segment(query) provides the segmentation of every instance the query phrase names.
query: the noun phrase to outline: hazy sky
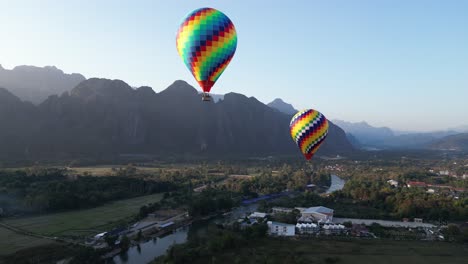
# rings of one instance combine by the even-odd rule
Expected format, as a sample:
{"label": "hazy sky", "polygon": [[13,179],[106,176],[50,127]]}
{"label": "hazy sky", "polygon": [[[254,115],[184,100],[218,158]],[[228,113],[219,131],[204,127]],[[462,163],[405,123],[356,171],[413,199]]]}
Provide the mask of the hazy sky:
{"label": "hazy sky", "polygon": [[6,69],[19,65],[54,65],[68,73],[78,72],[88,77],[99,77],[123,80],[133,86],[149,85],[159,92],[177,79],[183,79],[195,86],[196,83],[178,55],[175,46],[175,35],[182,18],[193,9],[207,6],[217,8],[230,17],[236,27],[238,35],[238,47],[234,59],[213,88],[212,93],[235,92],[253,96],[266,103],[279,97],[299,108],[316,108],[331,119],[337,118],[352,121],[366,120],[373,125],[390,127],[402,130],[438,130],[468,123],[468,1],[385,0],[261,1],[180,1],[77,1],[71,0],[44,1],[0,0],[0,62]]}

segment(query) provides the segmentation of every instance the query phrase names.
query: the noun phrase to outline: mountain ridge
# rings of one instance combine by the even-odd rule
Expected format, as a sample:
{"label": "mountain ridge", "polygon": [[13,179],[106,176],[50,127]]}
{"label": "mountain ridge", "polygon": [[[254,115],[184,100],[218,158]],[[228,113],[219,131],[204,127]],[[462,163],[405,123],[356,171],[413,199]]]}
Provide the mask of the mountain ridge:
{"label": "mountain ridge", "polygon": [[293,115],[298,112],[291,104],[285,102],[280,98],[276,98],[271,102],[266,105],[277,110],[281,112],[289,115]]}
{"label": "mountain ridge", "polygon": [[[123,81],[92,78],[82,82],[70,91],[57,96],[51,96],[37,106],[18,100],[14,102],[15,107],[20,110],[9,116],[0,114],[0,118],[9,128],[9,133],[0,134],[0,143],[9,144],[8,148],[0,149],[0,158],[34,159],[60,159],[117,157],[122,154],[131,153],[154,155],[162,157],[171,156],[214,156],[218,157],[239,156],[244,157],[278,155],[302,156],[290,137],[288,128],[291,117],[271,108],[252,97],[228,92],[220,102],[203,102],[196,89],[183,81],[176,81],[164,90],[156,93],[148,86],[134,89]],[[354,150],[342,130],[331,123],[329,136],[317,155],[341,155],[350,153]]]}

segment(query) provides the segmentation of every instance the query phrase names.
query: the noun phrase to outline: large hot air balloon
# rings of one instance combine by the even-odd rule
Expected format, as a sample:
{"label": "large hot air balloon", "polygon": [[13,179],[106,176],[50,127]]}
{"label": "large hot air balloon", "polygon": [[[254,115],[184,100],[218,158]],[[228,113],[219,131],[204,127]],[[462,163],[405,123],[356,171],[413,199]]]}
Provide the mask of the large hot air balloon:
{"label": "large hot air balloon", "polygon": [[237,44],[237,36],[235,28],[230,19],[224,13],[212,8],[200,8],[189,13],[180,26],[177,34],[176,41],[177,49],[180,56],[199,84],[203,91],[203,101],[210,101],[209,92],[214,84],[229,64],[236,50]]}
{"label": "large hot air balloon", "polygon": [[310,160],[319,148],[324,141],[328,133],[328,128],[329,126],[328,121],[323,114],[315,110],[311,109],[308,109],[297,112],[293,117],[290,123],[290,132],[293,139],[300,149],[304,155],[307,160]]}

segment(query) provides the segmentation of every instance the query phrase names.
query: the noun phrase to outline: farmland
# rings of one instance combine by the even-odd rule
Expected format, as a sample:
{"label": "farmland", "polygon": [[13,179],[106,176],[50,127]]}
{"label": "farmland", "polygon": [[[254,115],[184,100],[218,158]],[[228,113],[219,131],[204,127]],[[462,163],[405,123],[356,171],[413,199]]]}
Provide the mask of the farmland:
{"label": "farmland", "polygon": [[146,196],[139,197],[111,202],[99,207],[76,211],[72,211],[20,218],[10,218],[3,221],[7,224],[34,233],[50,236],[67,237],[80,237],[96,233],[102,231],[107,230],[112,227],[127,220],[137,213],[139,209],[142,205],[158,201],[162,198],[162,194],[155,194]]}

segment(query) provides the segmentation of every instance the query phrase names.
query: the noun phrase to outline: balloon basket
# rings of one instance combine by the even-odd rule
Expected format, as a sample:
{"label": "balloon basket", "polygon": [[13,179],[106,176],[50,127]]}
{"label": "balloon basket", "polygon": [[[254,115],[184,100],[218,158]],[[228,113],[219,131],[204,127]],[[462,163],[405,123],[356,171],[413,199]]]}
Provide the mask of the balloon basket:
{"label": "balloon basket", "polygon": [[211,101],[211,96],[209,94],[205,93],[203,93],[202,96],[202,101],[206,101],[207,102]]}

